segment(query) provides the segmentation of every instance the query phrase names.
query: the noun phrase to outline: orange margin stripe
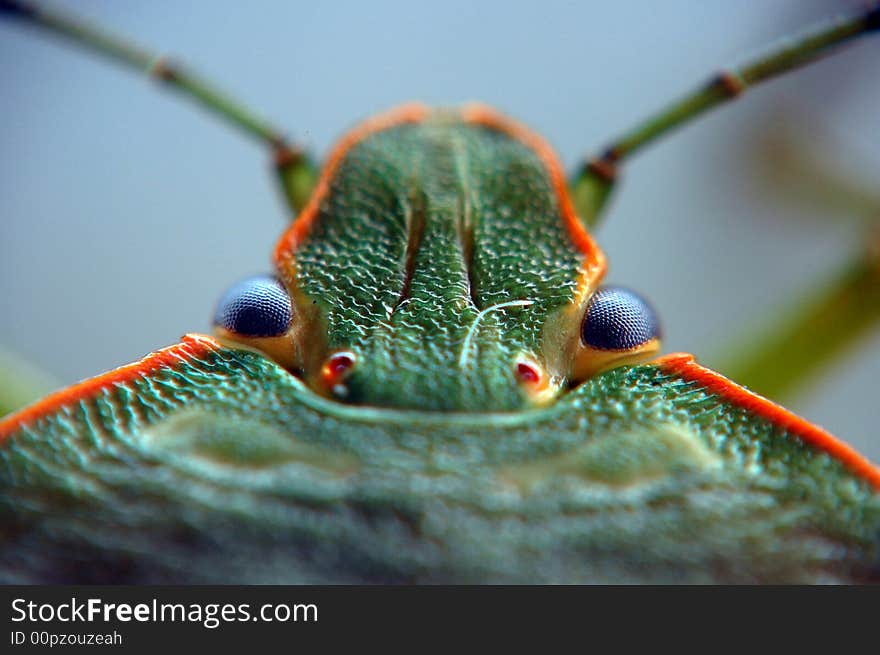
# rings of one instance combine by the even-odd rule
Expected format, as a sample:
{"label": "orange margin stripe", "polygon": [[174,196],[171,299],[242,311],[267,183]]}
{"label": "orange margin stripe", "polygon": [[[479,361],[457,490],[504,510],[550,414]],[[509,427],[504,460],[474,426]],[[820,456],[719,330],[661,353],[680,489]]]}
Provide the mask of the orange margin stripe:
{"label": "orange margin stripe", "polygon": [[485,105],[478,103],[469,103],[462,108],[461,113],[466,122],[481,125],[508,135],[533,150],[544,164],[550,175],[553,186],[556,193],[565,224],[575,245],[585,256],[586,279],[583,286],[593,289],[606,271],[607,264],[605,256],[577,216],[569,193],[567,179],[562,166],[554,150],[543,137],[516,121]]}
{"label": "orange margin stripe", "polygon": [[307,204],[293,223],[282,235],[276,245],[274,259],[279,271],[283,273],[282,264],[292,259],[298,245],[303,242],[316,218],[321,204],[329,192],[331,183],[344,157],[353,146],[375,133],[405,123],[417,123],[423,121],[431,112],[430,108],[420,103],[409,103],[367,119],[343,136],[331,152]]}
{"label": "orange margin stripe", "polygon": [[827,453],[838,460],[851,471],[871,484],[876,490],[880,491],[880,469],[850,446],[841,441],[825,430],[815,425],[775,403],[744,388],[718,373],[698,364],[692,355],[684,353],[673,353],[654,360],[652,363],[660,367],[664,372],[676,375],[688,381],[695,382],[709,391],[736,405],[765,418],[773,424],[797,435],[802,441]]}
{"label": "orange margin stripe", "polygon": [[[606,270],[606,258],[575,213],[574,206],[571,200],[564,171],[554,151],[544,139],[521,124],[482,104],[473,103],[464,106],[460,112],[464,121],[500,131],[519,141],[534,151],[547,169],[557,196],[563,218],[575,245],[585,256],[586,266],[584,288],[593,288]],[[375,133],[401,124],[422,122],[433,112],[429,107],[420,103],[409,103],[366,120],[345,135],[334,148],[331,153],[307,205],[277,243],[274,254],[276,266],[282,274],[289,275],[289,271],[284,270],[283,264],[292,260],[297,247],[306,237],[318,213],[319,208],[328,193],[332,181],[344,157],[354,145]]]}
{"label": "orange margin stripe", "polygon": [[102,390],[118,384],[124,384],[163,368],[171,368],[182,361],[186,361],[203,356],[222,347],[216,340],[208,336],[195,334],[185,334],[181,342],[151,353],[139,361],[123,366],[60,390],[0,420],[0,444],[23,425],[30,423],[49,413],[57,410],[64,406],[73,404]]}

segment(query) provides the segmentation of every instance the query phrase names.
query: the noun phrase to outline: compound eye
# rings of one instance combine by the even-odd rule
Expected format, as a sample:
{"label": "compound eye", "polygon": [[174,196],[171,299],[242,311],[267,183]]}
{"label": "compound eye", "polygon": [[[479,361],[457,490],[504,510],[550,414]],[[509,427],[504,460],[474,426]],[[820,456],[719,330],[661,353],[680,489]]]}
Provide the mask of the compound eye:
{"label": "compound eye", "polygon": [[224,330],[232,336],[249,337],[276,337],[285,334],[290,327],[293,316],[291,300],[285,288],[274,276],[254,276],[238,282],[226,291],[217,304],[214,316],[214,325],[216,330]]}
{"label": "compound eye", "polygon": [[587,308],[582,328],[582,340],[585,346],[604,351],[632,351],[660,338],[660,327],[658,318],[652,307],[641,297],[633,291],[619,287],[602,287],[596,291]]}
{"label": "compound eye", "polygon": [[600,373],[619,366],[641,363],[648,360],[660,350],[660,327],[658,318],[652,307],[640,296],[631,290],[619,287],[603,287],[598,289],[588,303],[581,327],[580,342],[572,361],[570,380],[574,382],[582,381]]}

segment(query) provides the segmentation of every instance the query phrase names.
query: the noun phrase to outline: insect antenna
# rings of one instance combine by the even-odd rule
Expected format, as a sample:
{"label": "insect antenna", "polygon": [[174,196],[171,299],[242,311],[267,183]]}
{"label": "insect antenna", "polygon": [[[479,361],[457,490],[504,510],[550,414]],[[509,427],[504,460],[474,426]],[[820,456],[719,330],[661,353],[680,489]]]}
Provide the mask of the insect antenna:
{"label": "insect antenna", "polygon": [[131,42],[124,38],[60,11],[21,0],[0,0],[0,15],[19,20],[30,26],[43,30],[124,67],[147,75],[163,83],[216,116],[225,123],[256,140],[270,150],[284,200],[294,214],[304,206],[317,178],[316,167],[303,148],[288,142],[281,132],[248,107],[181,65]]}
{"label": "insect antenna", "polygon": [[685,95],[658,113],[644,121],[605,148],[600,155],[585,162],[570,183],[572,198],[577,212],[588,228],[594,228],[598,223],[615,183],[620,164],[649,144],[704,114],[709,110],[736,98],[753,86],[799,68],[833,52],[836,48],[857,38],[880,30],[880,4],[876,3],[855,14],[838,19],[770,49],[767,53],[740,67],[719,73],[695,90]]}

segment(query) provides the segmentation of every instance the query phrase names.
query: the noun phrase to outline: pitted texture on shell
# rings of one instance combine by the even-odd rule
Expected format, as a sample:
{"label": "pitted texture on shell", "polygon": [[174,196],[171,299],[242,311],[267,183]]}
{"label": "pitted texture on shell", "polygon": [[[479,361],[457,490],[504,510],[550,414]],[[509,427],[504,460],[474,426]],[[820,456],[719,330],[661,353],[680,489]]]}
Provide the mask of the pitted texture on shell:
{"label": "pitted texture on shell", "polygon": [[[557,198],[544,164],[531,149],[505,134],[483,126],[465,124],[451,115],[440,114],[424,123],[401,125],[373,134],[354,146],[343,159],[308,237],[294,254],[294,286],[299,303],[318,307],[326,323],[327,350],[350,349],[358,353],[358,368],[348,381],[350,402],[385,406],[489,411],[518,408],[526,402],[514,375],[515,357],[524,350],[541,358],[546,320],[574,300],[583,260],[561,218]],[[491,309],[497,305],[519,301],[533,303]]]}
{"label": "pitted texture on shell", "polygon": [[560,583],[633,582],[846,582],[877,572],[880,496],[829,454],[806,445],[793,434],[655,366],[623,367],[588,380],[548,409],[508,415],[381,412],[318,398],[286,371],[256,353],[223,349],[181,358],[171,365],[63,406],[12,434],[0,449],[1,582],[253,583],[478,582]]}

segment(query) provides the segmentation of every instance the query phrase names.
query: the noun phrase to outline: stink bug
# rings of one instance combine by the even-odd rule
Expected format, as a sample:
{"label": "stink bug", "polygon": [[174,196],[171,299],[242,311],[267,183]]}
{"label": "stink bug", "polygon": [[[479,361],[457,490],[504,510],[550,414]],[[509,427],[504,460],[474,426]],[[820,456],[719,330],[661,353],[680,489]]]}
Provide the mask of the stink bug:
{"label": "stink bug", "polygon": [[863,11],[711,81],[654,121],[636,129],[584,166],[568,185],[554,153],[536,133],[481,105],[439,111],[416,103],[374,118],[349,133],[330,154],[315,185],[307,156],[179,67],[67,19],[14,1],[0,8],[139,67],[197,99],[272,147],[286,200],[301,213],[276,243],[272,278],[233,287],[216,310],[217,337],[191,336],[134,364],[63,391],[0,422],[5,524],[10,527],[2,565],[5,578],[28,580],[218,580],[277,581],[480,581],[861,580],[873,574],[880,514],[877,468],[840,440],[679,354],[655,358],[661,332],[651,306],[632,292],[601,285],[606,260],[591,235],[620,165],[632,152],[692,116],[841,43],[877,29],[877,9]]}

